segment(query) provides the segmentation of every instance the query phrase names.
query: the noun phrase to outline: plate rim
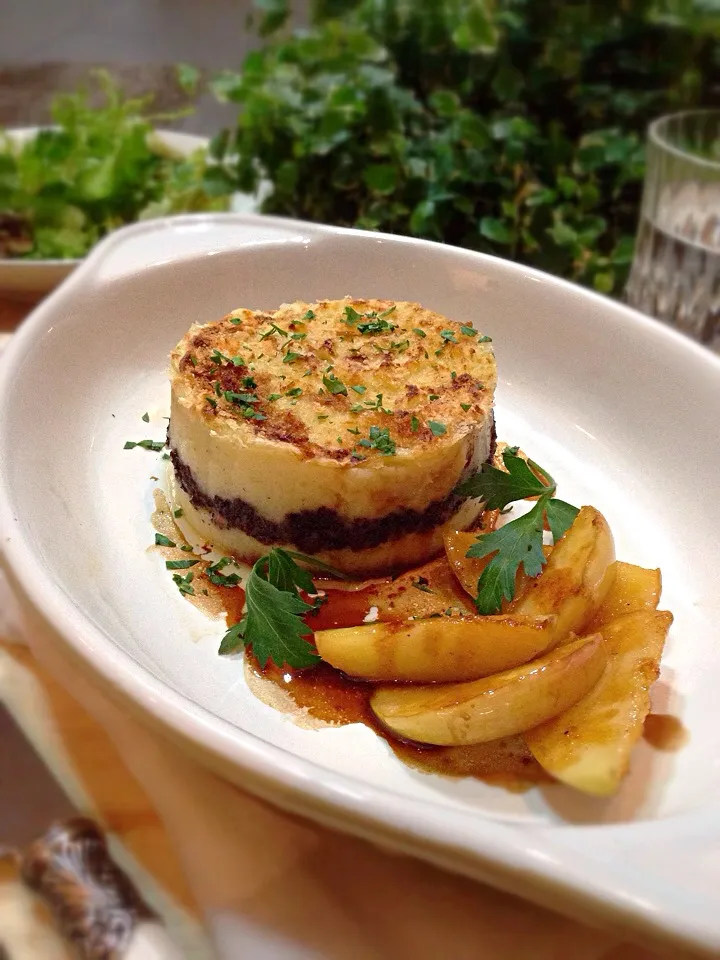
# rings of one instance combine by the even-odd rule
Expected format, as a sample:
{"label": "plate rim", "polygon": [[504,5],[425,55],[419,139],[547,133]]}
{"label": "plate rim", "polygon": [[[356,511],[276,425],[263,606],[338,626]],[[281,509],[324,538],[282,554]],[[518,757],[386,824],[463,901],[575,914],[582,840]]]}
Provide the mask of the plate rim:
{"label": "plate rim", "polygon": [[[276,804],[373,840],[382,835],[387,843],[445,866],[575,916],[583,913],[663,944],[715,953],[720,947],[720,927],[698,913],[689,918],[674,899],[654,901],[636,878],[603,862],[598,844],[585,844],[585,862],[578,865],[578,850],[564,842],[573,826],[519,825],[457,810],[451,817],[433,817],[434,803],[407,798],[320,767],[217,717],[150,674],[89,621],[75,607],[58,582],[45,572],[22,537],[21,520],[13,516],[11,487],[0,463],[0,532],[2,547],[9,570],[25,572],[20,590],[92,672],[170,731],[229,767],[255,777],[249,789]],[[163,230],[164,251],[172,233],[188,226],[227,226],[230,220],[244,227],[278,225],[309,239],[341,235],[421,247],[441,247],[480,264],[489,262],[560,287],[574,297],[607,304],[607,298],[544,273],[490,256],[426,241],[258,215],[225,213],[186,215],[136,223],[114,232],[94,247],[67,282],[32,312],[5,349],[0,365],[0,407],[12,380],[11,370],[33,347],[36,335],[46,329],[46,318],[91,280],[96,266],[114,249],[142,234]],[[713,371],[720,385],[720,359],[682,334],[618,303],[612,307],[653,336],[665,338]],[[720,826],[701,809],[672,817],[691,837],[701,828],[706,839],[720,836]],[[587,839],[598,830],[621,837],[631,831],[649,840],[663,820],[651,822],[580,828]]]}

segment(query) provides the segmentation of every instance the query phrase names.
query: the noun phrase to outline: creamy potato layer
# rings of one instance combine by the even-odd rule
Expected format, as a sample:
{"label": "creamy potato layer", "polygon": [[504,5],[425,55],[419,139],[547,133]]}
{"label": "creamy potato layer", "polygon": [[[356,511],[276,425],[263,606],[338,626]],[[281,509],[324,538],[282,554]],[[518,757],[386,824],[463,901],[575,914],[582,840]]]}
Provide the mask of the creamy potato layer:
{"label": "creamy potato layer", "polygon": [[366,576],[420,563],[440,549],[443,529],[467,526],[476,519],[482,504],[453,494],[458,483],[492,455],[495,440],[493,410],[496,369],[490,342],[471,327],[454,322],[415,303],[350,299],[288,304],[270,312],[241,309],[214,323],[193,326],[171,354],[172,407],[169,433],[175,503],[206,541],[251,561],[276,544],[311,554],[354,575]]}

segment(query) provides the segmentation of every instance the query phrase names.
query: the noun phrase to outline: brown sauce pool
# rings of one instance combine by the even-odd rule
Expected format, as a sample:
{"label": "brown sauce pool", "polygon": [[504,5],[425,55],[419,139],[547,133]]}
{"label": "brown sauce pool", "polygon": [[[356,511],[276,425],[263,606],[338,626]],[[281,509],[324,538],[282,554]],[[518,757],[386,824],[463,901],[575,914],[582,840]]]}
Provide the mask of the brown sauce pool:
{"label": "brown sauce pool", "polygon": [[[269,661],[263,669],[249,650],[246,654],[248,667],[257,678],[275,685],[291,698],[297,708],[322,722],[335,725],[363,723],[386,741],[397,757],[410,766],[425,773],[440,774],[453,777],[471,777],[518,792],[528,789],[534,784],[553,781],[535,760],[520,737],[510,737],[488,743],[461,747],[443,747],[423,745],[400,740],[380,725],[370,708],[369,703],[375,684],[350,678],[327,664],[299,671],[279,668]],[[327,590],[328,601],[310,622],[314,628],[360,624],[368,608],[368,591]],[[239,619],[241,602],[233,610],[228,610],[228,625]]]}
{"label": "brown sauce pool", "polygon": [[681,749],[686,743],[689,737],[689,733],[678,717],[667,714],[651,714],[645,718],[643,733],[644,738],[653,748],[667,752],[675,752]]}

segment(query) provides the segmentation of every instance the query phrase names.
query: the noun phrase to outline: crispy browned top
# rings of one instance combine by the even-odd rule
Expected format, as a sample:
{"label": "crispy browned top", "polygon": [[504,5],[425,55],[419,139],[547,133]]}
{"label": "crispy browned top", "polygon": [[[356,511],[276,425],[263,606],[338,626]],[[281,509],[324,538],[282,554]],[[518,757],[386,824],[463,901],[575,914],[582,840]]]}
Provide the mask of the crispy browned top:
{"label": "crispy browned top", "polygon": [[238,309],[217,322],[193,326],[172,353],[173,390],[219,430],[229,420],[245,430],[331,459],[361,462],[365,458],[417,448],[421,445],[449,443],[485,422],[492,408],[497,373],[490,341],[471,328],[428,310],[416,303],[346,298],[313,303],[295,302],[269,312]]}

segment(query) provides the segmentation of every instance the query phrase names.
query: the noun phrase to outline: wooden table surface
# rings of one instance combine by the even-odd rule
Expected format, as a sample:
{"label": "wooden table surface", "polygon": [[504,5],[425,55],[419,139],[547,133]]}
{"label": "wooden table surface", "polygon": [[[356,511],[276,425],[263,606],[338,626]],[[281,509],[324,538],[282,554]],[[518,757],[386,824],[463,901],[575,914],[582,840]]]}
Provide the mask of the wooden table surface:
{"label": "wooden table surface", "polygon": [[34,305],[34,301],[22,301],[11,299],[0,298],[0,333],[10,333],[18,326]]}

